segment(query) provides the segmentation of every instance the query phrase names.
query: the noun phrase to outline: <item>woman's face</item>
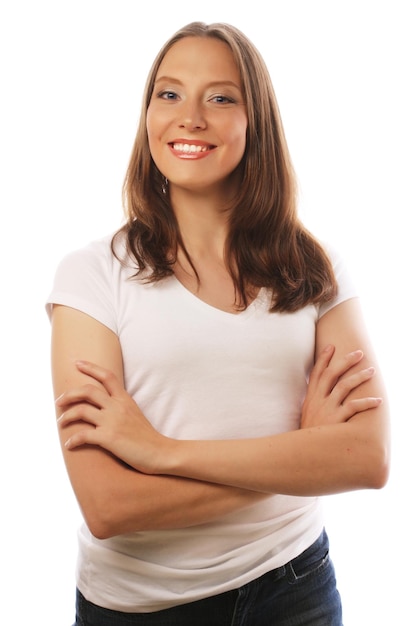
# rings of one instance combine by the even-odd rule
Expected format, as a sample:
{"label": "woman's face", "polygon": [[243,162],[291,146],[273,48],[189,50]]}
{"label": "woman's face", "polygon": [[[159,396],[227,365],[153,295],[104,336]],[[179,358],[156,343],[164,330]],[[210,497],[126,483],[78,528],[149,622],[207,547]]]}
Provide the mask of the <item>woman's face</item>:
{"label": "woman's face", "polygon": [[247,117],[239,72],[230,49],[224,42],[211,38],[187,37],[175,43],[165,56],[159,68],[147,113],[147,128],[150,150],[156,166],[169,181],[171,190],[174,186],[192,191],[222,193],[228,196],[234,191],[233,173],[243,157],[246,141]]}

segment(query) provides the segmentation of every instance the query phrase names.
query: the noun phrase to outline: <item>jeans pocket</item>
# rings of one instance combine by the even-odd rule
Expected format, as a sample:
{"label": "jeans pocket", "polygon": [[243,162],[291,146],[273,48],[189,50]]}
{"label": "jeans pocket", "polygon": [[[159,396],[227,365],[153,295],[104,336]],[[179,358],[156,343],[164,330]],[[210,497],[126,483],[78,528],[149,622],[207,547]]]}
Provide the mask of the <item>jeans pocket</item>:
{"label": "jeans pocket", "polygon": [[305,580],[310,577],[315,577],[325,571],[327,566],[331,564],[329,553],[329,545],[326,533],[323,531],[319,539],[302,553],[287,564],[287,572],[292,582],[301,580]]}

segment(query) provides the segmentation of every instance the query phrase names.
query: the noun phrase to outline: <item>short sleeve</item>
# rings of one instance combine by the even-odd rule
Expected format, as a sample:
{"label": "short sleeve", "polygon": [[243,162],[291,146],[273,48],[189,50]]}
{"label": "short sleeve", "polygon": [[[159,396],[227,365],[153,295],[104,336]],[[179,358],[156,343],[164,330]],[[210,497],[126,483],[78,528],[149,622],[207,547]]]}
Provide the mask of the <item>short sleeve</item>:
{"label": "short sleeve", "polygon": [[89,315],[115,332],[117,332],[117,317],[114,302],[113,270],[114,258],[111,249],[111,238],[109,237],[92,243],[82,249],[72,252],[64,257],[58,265],[55,275],[52,288],[46,303],[46,309],[50,318],[53,304],[64,305],[78,310]]}
{"label": "short sleeve", "polygon": [[348,269],[344,260],[338,251],[328,245],[324,245],[325,249],[331,260],[338,287],[337,295],[330,301],[324,303],[318,307],[318,317],[320,318],[330,310],[339,304],[347,300],[358,296],[358,291],[349,273]]}

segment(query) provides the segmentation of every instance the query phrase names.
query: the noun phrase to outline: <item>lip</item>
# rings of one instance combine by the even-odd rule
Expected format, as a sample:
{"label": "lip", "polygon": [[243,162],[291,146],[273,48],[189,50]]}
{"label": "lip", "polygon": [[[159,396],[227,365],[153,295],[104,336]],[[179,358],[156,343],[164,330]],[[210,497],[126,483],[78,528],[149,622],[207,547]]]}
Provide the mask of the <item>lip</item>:
{"label": "lip", "polygon": [[174,156],[183,159],[196,160],[207,157],[216,147],[214,144],[199,140],[194,140],[179,138],[168,143],[169,148]]}

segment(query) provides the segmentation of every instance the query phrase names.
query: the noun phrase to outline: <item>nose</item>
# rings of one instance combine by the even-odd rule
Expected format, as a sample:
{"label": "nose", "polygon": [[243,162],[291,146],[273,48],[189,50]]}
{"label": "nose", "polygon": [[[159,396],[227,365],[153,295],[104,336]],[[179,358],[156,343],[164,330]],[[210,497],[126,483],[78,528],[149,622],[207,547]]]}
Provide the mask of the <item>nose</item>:
{"label": "nose", "polygon": [[191,131],[196,130],[200,130],[205,129],[207,125],[203,111],[201,106],[197,103],[192,102],[184,103],[179,120],[179,127]]}

